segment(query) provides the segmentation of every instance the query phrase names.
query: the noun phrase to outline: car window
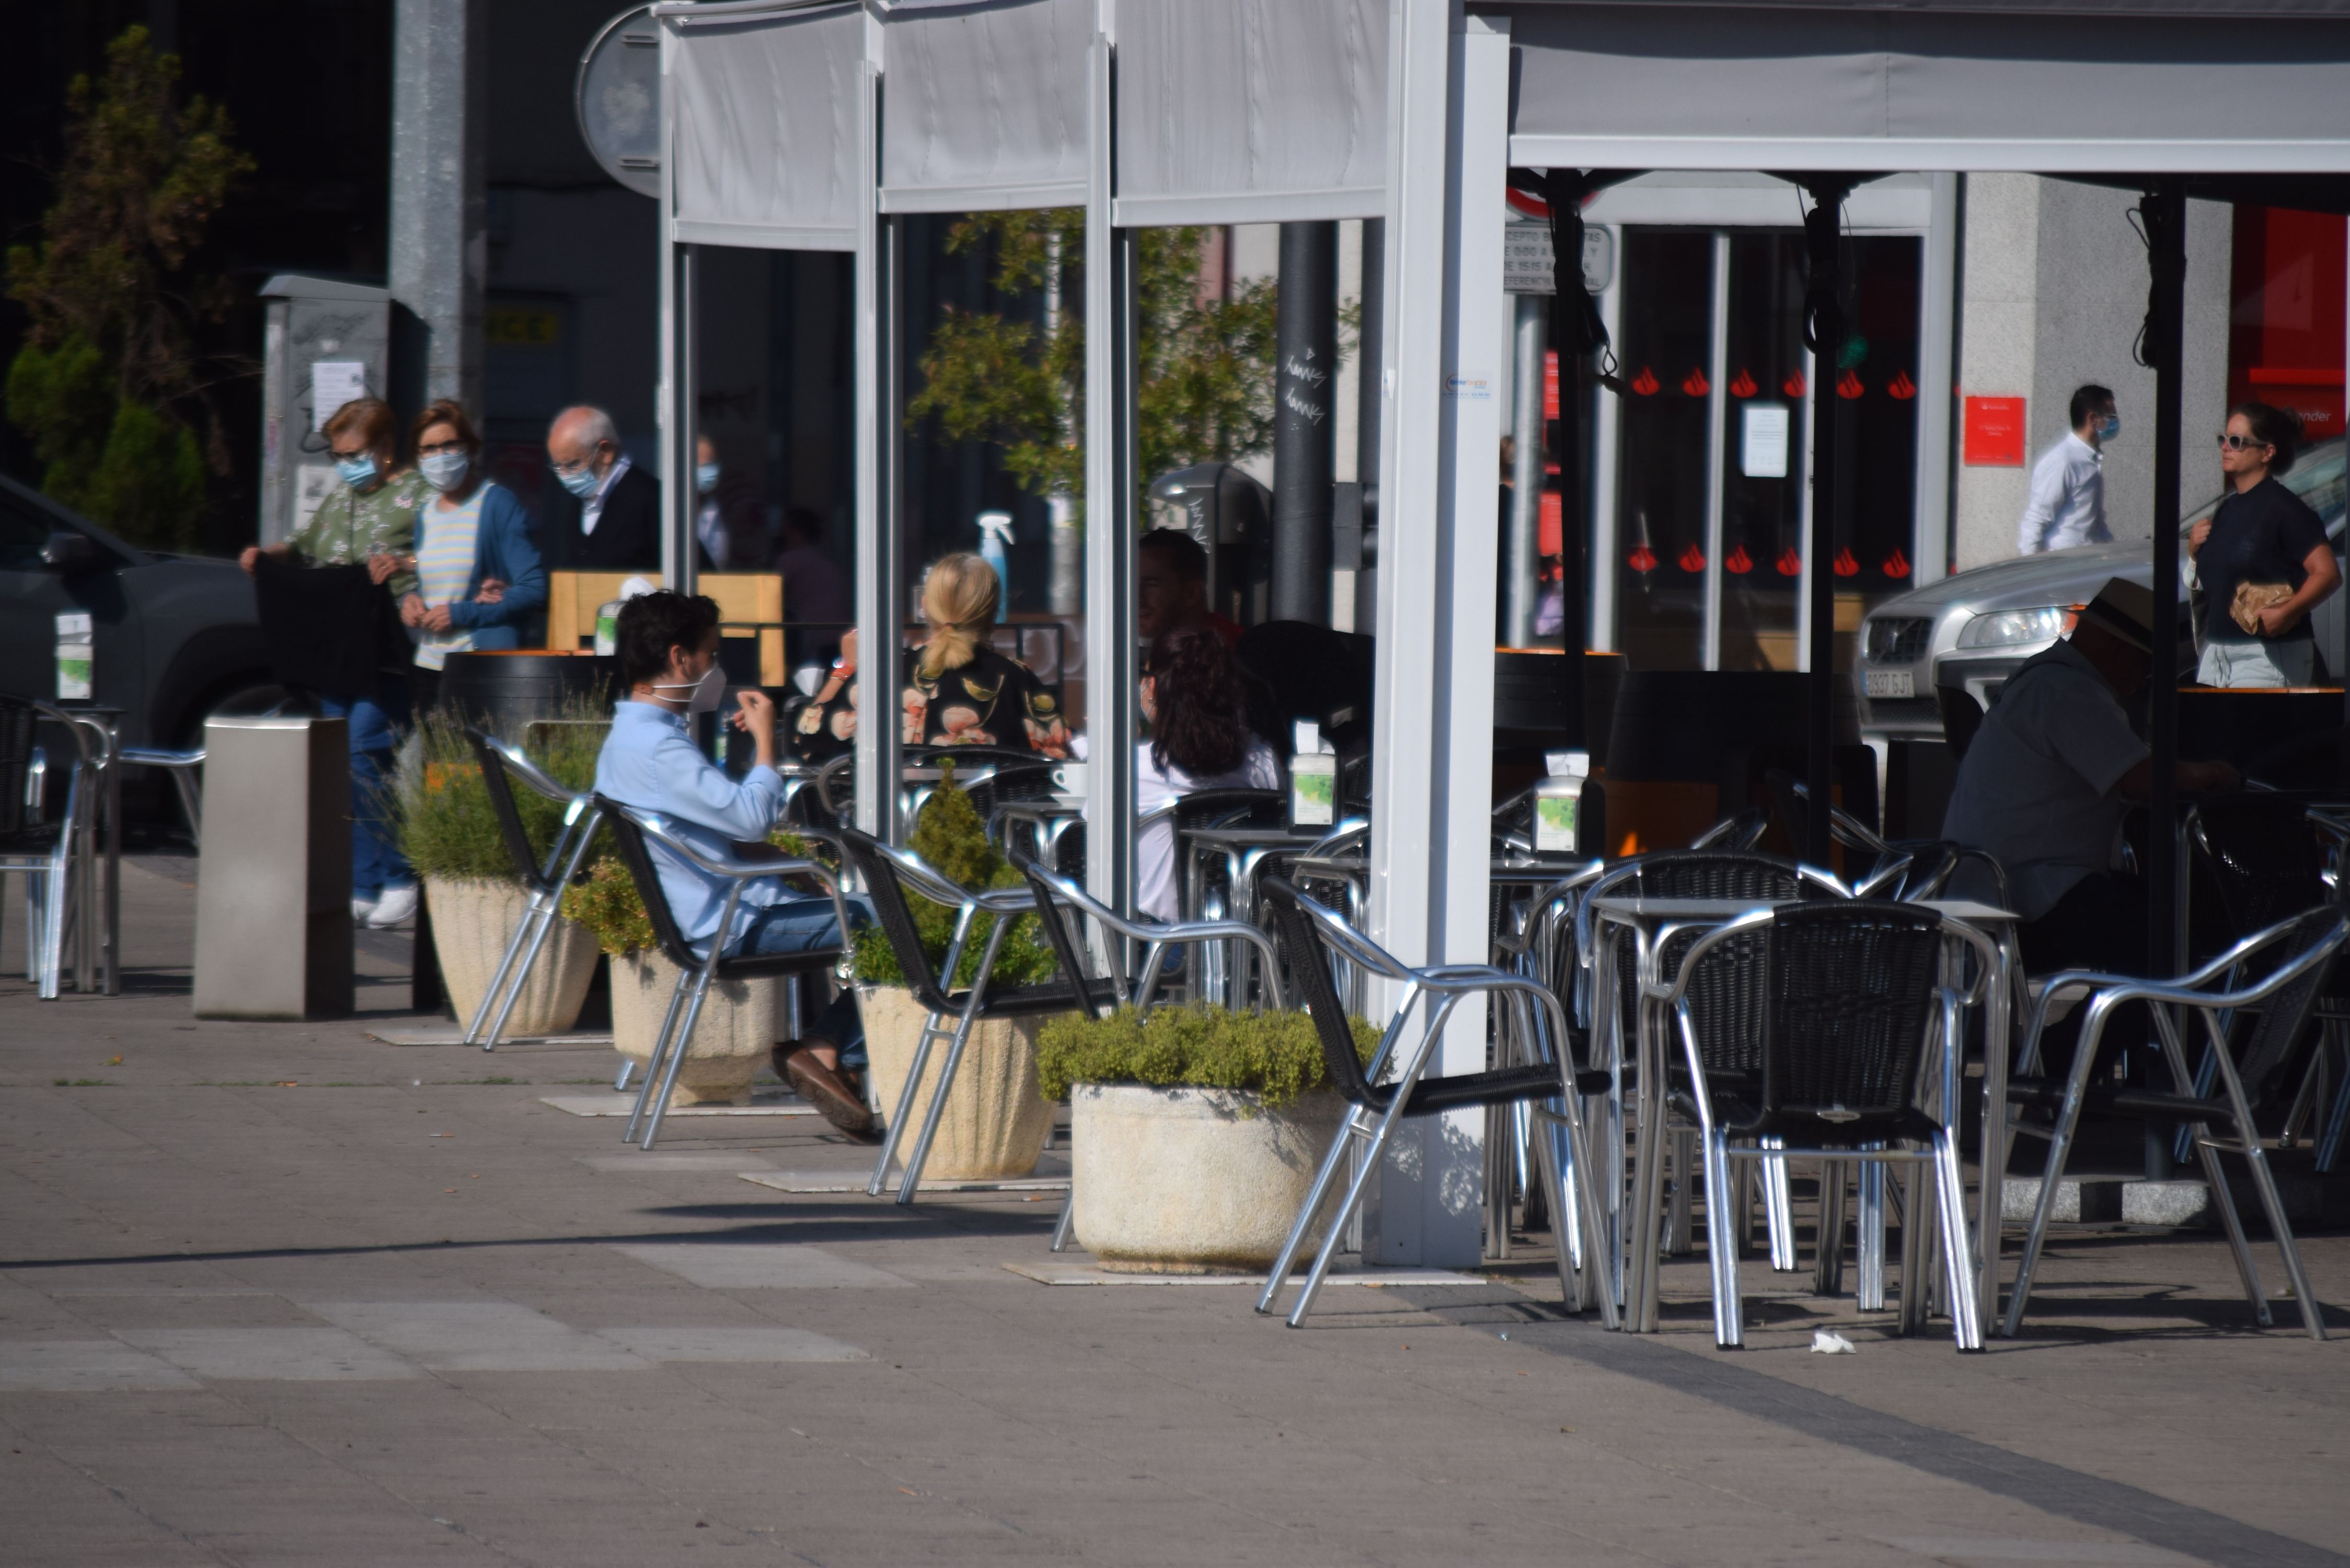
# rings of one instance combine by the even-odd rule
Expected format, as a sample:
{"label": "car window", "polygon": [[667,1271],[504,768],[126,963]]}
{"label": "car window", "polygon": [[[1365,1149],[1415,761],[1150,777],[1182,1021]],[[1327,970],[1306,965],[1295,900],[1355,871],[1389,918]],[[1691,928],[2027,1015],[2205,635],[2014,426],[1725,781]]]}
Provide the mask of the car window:
{"label": "car window", "polygon": [[48,514],[26,505],[5,492],[0,492],[0,570],[32,571],[43,569],[43,552],[55,522]]}

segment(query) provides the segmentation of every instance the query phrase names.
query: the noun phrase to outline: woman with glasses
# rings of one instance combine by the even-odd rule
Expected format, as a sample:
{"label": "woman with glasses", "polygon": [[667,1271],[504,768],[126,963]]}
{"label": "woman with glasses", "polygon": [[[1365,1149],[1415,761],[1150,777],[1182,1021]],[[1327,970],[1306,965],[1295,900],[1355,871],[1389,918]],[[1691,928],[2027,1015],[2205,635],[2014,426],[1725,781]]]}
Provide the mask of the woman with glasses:
{"label": "woman with glasses", "polygon": [[2262,402],[2246,402],[2233,408],[2219,438],[2220,466],[2230,486],[2212,515],[2193,524],[2187,546],[2207,601],[2202,657],[2198,680],[2209,686],[2240,688],[2308,686],[2314,680],[2315,647],[2308,618],[2310,611],[2340,586],[2341,573],[2319,515],[2277,479],[2291,468],[2301,431],[2293,415]]}
{"label": "woman with glasses", "polygon": [[547,594],[544,570],[531,536],[528,515],[512,492],[487,479],[480,439],[461,404],[443,399],[424,409],[414,423],[419,472],[436,493],[419,508],[414,590],[400,600],[401,618],[418,641],[414,658],[421,707],[432,706],[441,673],[451,652],[518,649],[526,631],[535,644]]}

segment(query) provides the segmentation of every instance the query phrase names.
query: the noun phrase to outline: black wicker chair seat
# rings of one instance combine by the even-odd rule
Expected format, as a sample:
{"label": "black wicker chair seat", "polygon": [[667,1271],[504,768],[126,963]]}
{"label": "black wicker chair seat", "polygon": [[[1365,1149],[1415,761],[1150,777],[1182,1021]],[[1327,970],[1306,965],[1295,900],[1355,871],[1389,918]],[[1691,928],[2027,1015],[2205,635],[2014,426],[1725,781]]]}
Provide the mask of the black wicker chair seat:
{"label": "black wicker chair seat", "polygon": [[[646,838],[621,805],[600,795],[596,796],[620,858],[643,901],[661,954],[683,971],[699,971],[707,960],[694,952],[678,925],[663,893]],[[712,974],[717,981],[819,971],[835,966],[845,950],[838,945],[787,954],[720,955]],[[737,846],[737,853],[765,852],[766,846]]]}

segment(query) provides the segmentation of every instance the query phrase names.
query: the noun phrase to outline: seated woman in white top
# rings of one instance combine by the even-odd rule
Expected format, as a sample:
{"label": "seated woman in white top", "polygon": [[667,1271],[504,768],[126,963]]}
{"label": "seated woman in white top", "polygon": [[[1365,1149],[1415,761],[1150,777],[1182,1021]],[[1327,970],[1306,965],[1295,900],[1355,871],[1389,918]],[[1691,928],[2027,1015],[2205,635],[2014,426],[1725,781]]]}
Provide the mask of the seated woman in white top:
{"label": "seated woman in white top", "polygon": [[[1236,662],[1220,636],[1205,622],[1175,627],[1160,633],[1150,648],[1140,688],[1140,702],[1153,735],[1138,749],[1137,810],[1145,815],[1196,791],[1227,787],[1279,788],[1281,769],[1274,751],[1245,726],[1246,698]],[[1160,820],[1146,827],[1137,845],[1138,906],[1143,913],[1169,922],[1180,918],[1175,880],[1175,836],[1171,821]]]}

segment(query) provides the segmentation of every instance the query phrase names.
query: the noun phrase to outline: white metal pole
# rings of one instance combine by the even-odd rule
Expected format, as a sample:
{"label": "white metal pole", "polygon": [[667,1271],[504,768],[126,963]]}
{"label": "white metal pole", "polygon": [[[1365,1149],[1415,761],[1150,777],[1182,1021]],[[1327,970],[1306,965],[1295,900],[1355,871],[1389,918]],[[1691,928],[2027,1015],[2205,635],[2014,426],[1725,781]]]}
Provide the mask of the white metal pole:
{"label": "white metal pole", "polygon": [[858,642],[856,821],[861,830],[895,843],[900,835],[896,805],[900,750],[899,727],[900,544],[896,521],[894,467],[896,425],[893,362],[896,295],[892,235],[879,210],[879,144],[881,78],[877,60],[870,57],[860,67],[858,107],[859,208],[854,280],[855,339],[856,606]]}
{"label": "white metal pole", "polygon": [[1085,521],[1087,724],[1088,737],[1087,886],[1095,897],[1127,914],[1133,910],[1138,679],[1135,593],[1135,310],[1132,237],[1113,227],[1114,49],[1107,35],[1096,34],[1089,54],[1088,130],[1089,171],[1086,231],[1086,516]]}
{"label": "white metal pole", "polygon": [[1949,525],[1952,489],[1952,427],[1955,410],[1953,357],[1956,309],[1959,175],[1949,171],[1930,175],[1929,220],[1923,242],[1918,390],[1915,402],[1918,423],[1911,587],[1923,587],[1947,576],[1950,541]]}

